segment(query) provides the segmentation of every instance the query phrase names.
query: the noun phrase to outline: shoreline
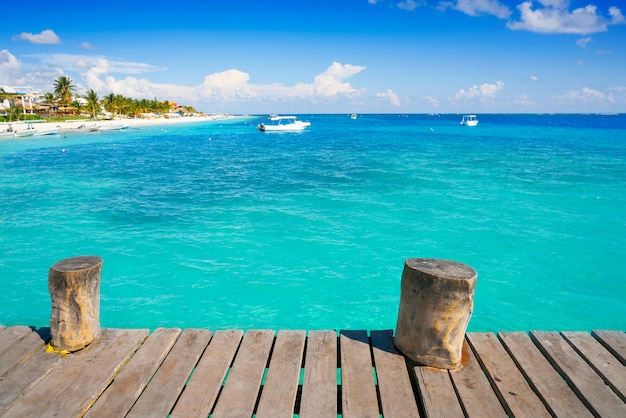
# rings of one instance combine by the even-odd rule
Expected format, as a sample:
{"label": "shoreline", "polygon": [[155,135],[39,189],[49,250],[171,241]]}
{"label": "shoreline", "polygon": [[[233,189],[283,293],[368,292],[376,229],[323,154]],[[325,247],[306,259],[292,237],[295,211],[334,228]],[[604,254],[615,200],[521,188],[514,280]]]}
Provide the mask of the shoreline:
{"label": "shoreline", "polygon": [[[129,128],[149,126],[169,125],[195,123],[210,122],[231,121],[249,117],[246,115],[210,115],[206,116],[183,116],[175,118],[158,117],[152,118],[119,118],[102,120],[80,119],[53,122],[27,121],[0,122],[0,133],[8,132],[9,127],[15,132],[25,131],[30,124],[35,129],[40,131],[45,130],[58,129],[59,131],[73,131],[80,132],[81,125],[85,127],[96,125],[100,128],[113,128],[118,127]],[[17,135],[12,137],[18,138],[21,136]],[[26,136],[27,138],[32,136]]]}

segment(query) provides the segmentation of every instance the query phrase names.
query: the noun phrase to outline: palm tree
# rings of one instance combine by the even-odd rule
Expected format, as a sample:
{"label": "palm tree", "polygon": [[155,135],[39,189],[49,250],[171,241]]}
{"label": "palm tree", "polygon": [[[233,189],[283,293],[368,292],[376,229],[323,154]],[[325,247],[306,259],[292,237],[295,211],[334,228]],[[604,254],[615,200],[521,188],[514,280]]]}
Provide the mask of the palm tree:
{"label": "palm tree", "polygon": [[9,122],[16,121],[20,120],[21,116],[20,108],[16,106],[14,102],[12,101],[9,108],[8,115],[8,120]]}
{"label": "palm tree", "polygon": [[104,106],[106,111],[111,112],[111,113],[114,118],[116,113],[115,104],[115,95],[114,93],[110,93],[109,95],[104,96],[103,100],[104,102]]}
{"label": "palm tree", "polygon": [[75,86],[72,84],[73,82],[69,77],[65,76],[60,76],[55,80],[54,85],[54,92],[56,96],[66,103],[68,103],[71,99],[75,90]]}
{"label": "palm tree", "polygon": [[87,104],[91,119],[95,119],[98,113],[99,107],[99,101],[97,93],[92,89],[90,89],[87,93],[85,97],[86,98],[88,103]]}
{"label": "palm tree", "polygon": [[75,114],[79,114],[81,113],[82,105],[80,101],[78,100],[73,100],[68,104],[71,108],[75,109]]}

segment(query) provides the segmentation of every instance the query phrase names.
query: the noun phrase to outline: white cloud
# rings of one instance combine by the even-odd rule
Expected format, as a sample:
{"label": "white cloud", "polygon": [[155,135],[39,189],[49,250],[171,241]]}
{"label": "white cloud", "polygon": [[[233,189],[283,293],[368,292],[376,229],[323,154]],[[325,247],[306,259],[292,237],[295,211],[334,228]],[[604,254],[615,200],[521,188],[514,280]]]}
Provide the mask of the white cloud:
{"label": "white cloud", "polygon": [[413,11],[419,7],[425,4],[423,1],[407,0],[398,3],[397,6],[400,9],[404,10]]}
{"label": "white cloud", "polygon": [[0,51],[0,85],[10,85],[17,84],[15,78],[20,77],[20,63],[15,56],[11,54],[8,50],[5,49]]}
{"label": "white cloud", "polygon": [[607,96],[602,92],[588,87],[584,87],[578,90],[567,92],[563,97],[564,99],[569,100],[586,102],[591,101],[605,101]]}
{"label": "white cloud", "polygon": [[585,37],[580,39],[575,43],[578,45],[578,46],[584,49],[586,48],[587,44],[593,41],[591,37]]}
{"label": "white cloud", "polygon": [[533,1],[526,1],[516,6],[520,13],[521,21],[509,21],[506,26],[512,30],[523,30],[545,34],[552,33],[575,34],[583,35],[606,31],[608,25],[625,23],[621,10],[615,7],[609,8],[610,20],[599,14],[596,6],[592,4],[569,11],[569,1],[549,0],[543,0],[539,3],[544,7],[533,8]]}
{"label": "white cloud", "polygon": [[229,102],[244,99],[249,100],[258,97],[253,88],[248,82],[250,78],[249,74],[235,69],[231,69],[222,72],[210,74],[205,77],[204,81],[197,89],[199,95],[202,99],[211,100],[217,100]]}
{"label": "white cloud", "polygon": [[462,12],[470,16],[477,16],[492,15],[502,19],[506,19],[510,17],[511,11],[507,6],[502,4],[497,0],[457,0],[456,2],[442,1],[438,3],[437,9],[442,10],[449,8]]}
{"label": "white cloud", "polygon": [[623,15],[620,9],[616,7],[613,6],[609,8],[609,13],[611,16],[611,23],[614,24],[620,24],[625,22],[626,20]]}
{"label": "white cloud", "polygon": [[524,95],[520,95],[515,101],[514,99],[514,103],[523,106],[531,106],[535,105],[535,102],[534,102],[528,98],[529,97],[525,94],[522,94]]}
{"label": "white cloud", "polygon": [[32,43],[39,44],[59,44],[61,41],[54,31],[47,29],[38,34],[34,34],[26,32],[24,32],[18,35],[15,35],[11,38],[14,40],[23,40],[28,41]]}
{"label": "white cloud", "polygon": [[529,78],[533,81],[539,81],[539,77],[538,77],[534,75],[530,75]]}
{"label": "white cloud", "polygon": [[[292,87],[278,84],[250,84],[250,74],[236,69],[232,69],[207,75],[201,84],[196,86],[185,86],[153,83],[143,78],[130,77],[119,79],[112,77],[110,73],[126,71],[126,74],[153,71],[154,67],[128,62],[115,62],[102,58],[88,61],[82,57],[74,59],[71,66],[86,70],[80,74],[88,87],[100,92],[112,92],[134,98],[151,97],[166,97],[171,100],[192,102],[201,101],[233,103],[239,101],[256,102],[262,100],[273,102],[296,100],[303,100],[315,103],[322,101],[332,101],[342,98],[353,99],[359,97],[363,91],[346,82],[346,79],[364,70],[364,66],[346,65],[335,62],[322,73],[316,76],[312,83],[298,83]],[[394,97],[388,98],[393,101]]]}
{"label": "white cloud", "polygon": [[81,48],[90,50],[95,48],[88,42],[82,42],[80,46]]}
{"label": "white cloud", "polygon": [[437,99],[431,96],[425,96],[424,98],[428,103],[429,101],[430,105],[437,107],[440,105],[440,101]]}
{"label": "white cloud", "polygon": [[393,105],[396,106],[400,106],[401,104],[399,99],[397,95],[390,89],[385,90],[387,91],[376,93],[376,97],[383,100],[388,101]]}
{"label": "white cloud", "polygon": [[495,98],[496,93],[504,87],[504,83],[501,81],[496,81],[496,83],[494,84],[485,83],[479,86],[475,85],[467,90],[461,89],[455,94],[453,100],[469,100],[478,98],[482,101]]}

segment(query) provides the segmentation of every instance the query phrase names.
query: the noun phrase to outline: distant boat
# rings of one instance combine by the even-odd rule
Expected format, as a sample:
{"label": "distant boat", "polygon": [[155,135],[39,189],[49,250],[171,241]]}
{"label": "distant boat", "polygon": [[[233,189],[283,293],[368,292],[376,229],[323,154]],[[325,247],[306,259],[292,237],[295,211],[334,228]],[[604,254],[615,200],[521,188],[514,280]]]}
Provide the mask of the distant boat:
{"label": "distant boat", "polygon": [[56,135],[58,132],[58,128],[36,128],[35,131],[34,136],[35,136]]}
{"label": "distant boat", "polygon": [[351,114],[351,119],[357,119],[357,115],[355,114]]}
{"label": "distant boat", "polygon": [[460,123],[461,125],[465,125],[470,127],[475,126],[477,125],[479,121],[478,120],[476,116],[477,115],[464,115]]}
{"label": "distant boat", "polygon": [[99,131],[105,131],[120,130],[129,128],[129,125],[127,124],[118,124],[116,125],[103,125],[99,127]]}
{"label": "distant boat", "polygon": [[99,125],[94,123],[89,125],[81,124],[80,126],[73,128],[60,128],[59,126],[59,131],[62,133],[83,132],[95,132],[99,130],[100,126]]}
{"label": "distant boat", "polygon": [[14,131],[14,136],[17,137],[29,137],[34,135],[36,131],[34,128],[30,127],[27,128],[22,130],[18,130]]}
{"label": "distant boat", "polygon": [[303,130],[311,125],[311,123],[307,121],[303,121],[297,120],[297,116],[282,116],[272,115],[269,117],[270,123],[261,123],[257,125],[257,129],[261,131],[299,131]]}

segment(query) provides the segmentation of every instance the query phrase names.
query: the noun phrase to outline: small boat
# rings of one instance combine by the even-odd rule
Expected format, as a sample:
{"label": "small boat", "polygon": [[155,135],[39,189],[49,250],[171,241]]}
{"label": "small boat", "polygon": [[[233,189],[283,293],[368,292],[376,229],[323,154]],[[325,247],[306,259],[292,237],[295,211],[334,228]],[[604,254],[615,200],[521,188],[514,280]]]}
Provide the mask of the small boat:
{"label": "small boat", "polygon": [[465,125],[470,127],[475,126],[477,125],[479,121],[478,120],[476,116],[477,115],[464,115],[460,123],[461,125]]}
{"label": "small boat", "polygon": [[355,114],[351,114],[351,119],[357,119],[357,115]]}
{"label": "small boat", "polygon": [[36,131],[34,128],[30,127],[22,130],[18,130],[14,131],[14,137],[27,137],[34,136],[34,135]]}
{"label": "small boat", "polygon": [[118,124],[116,125],[103,125],[99,127],[99,131],[110,131],[128,129],[130,125],[126,124]]}
{"label": "small boat", "polygon": [[89,125],[81,124],[80,126],[76,127],[64,128],[58,127],[59,132],[64,134],[69,133],[74,133],[79,132],[77,133],[88,132],[95,132],[99,130],[100,129],[100,125],[94,123]]}
{"label": "small boat", "polygon": [[0,132],[0,138],[13,137],[15,136],[14,133],[13,129],[11,125],[9,125],[5,131]]}
{"label": "small boat", "polygon": [[299,131],[303,130],[311,125],[311,123],[307,121],[302,121],[298,120],[296,116],[282,116],[272,115],[268,118],[272,123],[261,123],[257,125],[257,129],[261,131]]}
{"label": "small boat", "polygon": [[35,136],[56,135],[58,132],[58,128],[36,128],[35,131],[34,136]]}

